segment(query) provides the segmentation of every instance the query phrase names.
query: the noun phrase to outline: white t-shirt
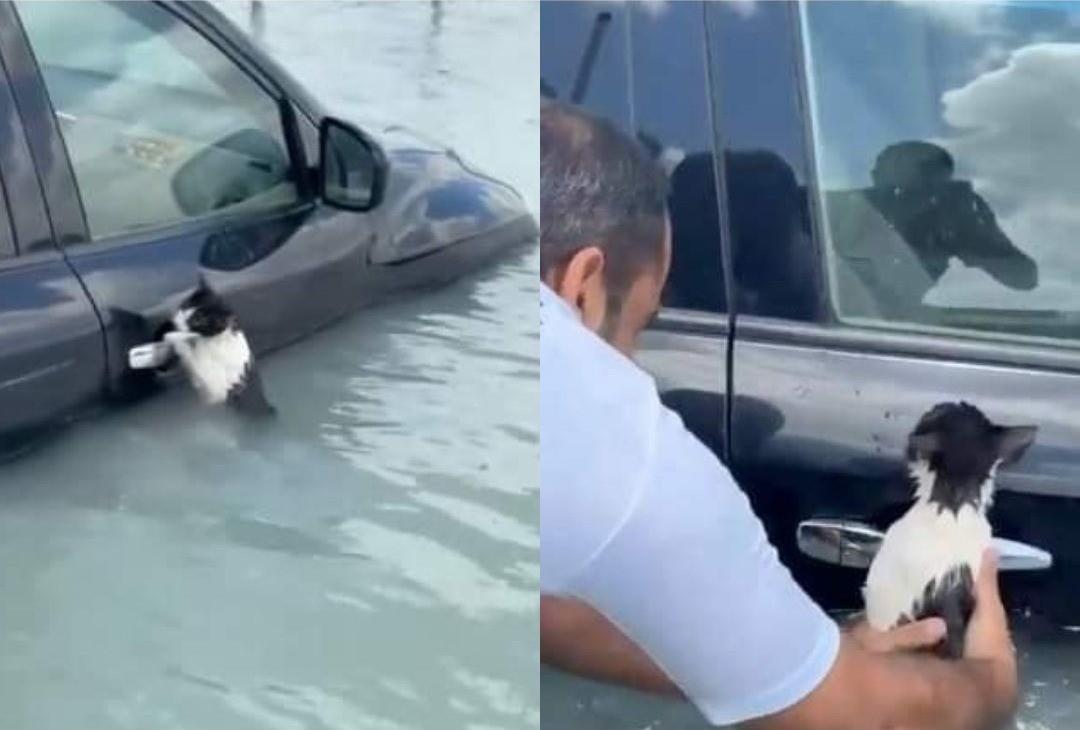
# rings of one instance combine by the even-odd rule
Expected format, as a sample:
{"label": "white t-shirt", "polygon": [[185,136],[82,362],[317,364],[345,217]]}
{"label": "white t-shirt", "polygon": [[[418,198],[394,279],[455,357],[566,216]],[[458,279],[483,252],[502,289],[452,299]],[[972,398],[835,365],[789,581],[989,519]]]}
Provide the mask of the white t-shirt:
{"label": "white t-shirt", "polygon": [[570,306],[541,285],[541,592],[578,598],[602,613],[651,657],[714,724],[731,724],[777,712],[798,702],[823,681],[834,661],[840,644],[837,626],[799,587],[778,559],[747,499],[718,459],[686,430],[678,416],[660,403],[653,380],[642,370],[582,325]]}

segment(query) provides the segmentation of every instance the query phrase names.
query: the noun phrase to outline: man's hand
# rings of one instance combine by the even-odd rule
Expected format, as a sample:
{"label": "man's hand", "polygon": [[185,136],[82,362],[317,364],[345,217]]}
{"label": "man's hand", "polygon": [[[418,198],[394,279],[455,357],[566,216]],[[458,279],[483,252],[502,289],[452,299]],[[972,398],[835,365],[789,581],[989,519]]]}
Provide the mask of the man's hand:
{"label": "man's hand", "polygon": [[975,587],[975,608],[966,633],[965,656],[958,660],[948,660],[902,649],[929,647],[943,636],[943,628],[934,621],[921,621],[887,632],[875,632],[862,622],[844,633],[837,662],[820,686],[798,703],[782,712],[747,723],[754,730],[830,729],[859,730],[903,727],[919,730],[983,730],[1003,726],[1016,707],[1016,666],[1004,609],[997,588],[996,555],[987,550],[977,575]]}
{"label": "man's hand", "polygon": [[1009,632],[1006,613],[999,594],[996,553],[988,549],[984,554],[975,585],[975,607],[965,635],[965,658],[984,667],[993,691],[995,703],[1003,712],[1010,713],[1015,707],[1017,696],[1017,669],[1015,651]]}
{"label": "man's hand", "polygon": [[846,631],[865,650],[877,653],[930,649],[939,643],[946,635],[946,624],[942,619],[934,617],[906,624],[887,631],[879,631],[872,628],[864,618],[860,618],[846,627]]}

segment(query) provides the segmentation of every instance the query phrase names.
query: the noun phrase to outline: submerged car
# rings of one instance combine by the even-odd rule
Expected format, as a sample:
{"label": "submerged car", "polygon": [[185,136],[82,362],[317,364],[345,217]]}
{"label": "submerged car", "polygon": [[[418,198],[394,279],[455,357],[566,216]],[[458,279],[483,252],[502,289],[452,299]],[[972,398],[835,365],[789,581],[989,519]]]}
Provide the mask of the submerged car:
{"label": "submerged car", "polygon": [[204,4],[89,1],[0,3],[0,446],[13,448],[44,428],[70,420],[104,402],[146,392],[157,376],[153,370],[131,370],[128,357],[131,348],[157,339],[180,302],[204,279],[234,309],[257,353],[283,346],[394,292],[451,280],[538,236],[536,223],[513,188],[470,167],[450,150],[422,139],[402,128],[365,129],[335,116],[216,10]]}
{"label": "submerged car", "polygon": [[905,509],[913,493],[904,468],[908,435],[922,414],[941,401],[970,401],[997,423],[1039,426],[1035,443],[1018,463],[1001,469],[991,521],[995,534],[1012,542],[1003,585],[1008,602],[1075,624],[1080,613],[1080,269],[1078,98],[1073,88],[1080,65],[1080,2],[814,2],[543,3],[541,10],[541,94],[583,106],[635,135],[669,171],[673,240],[672,273],[656,325],[643,336],[639,362],[655,376],[663,398],[731,469],[797,580],[825,606],[858,609],[866,563],[882,530]]}

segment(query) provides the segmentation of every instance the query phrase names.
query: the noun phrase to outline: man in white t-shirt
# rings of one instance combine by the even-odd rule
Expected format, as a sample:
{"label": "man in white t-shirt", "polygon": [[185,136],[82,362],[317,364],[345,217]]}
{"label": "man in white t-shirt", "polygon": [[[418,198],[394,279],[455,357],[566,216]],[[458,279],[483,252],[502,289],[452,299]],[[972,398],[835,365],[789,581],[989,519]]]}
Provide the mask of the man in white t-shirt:
{"label": "man in white t-shirt", "polygon": [[653,381],[629,359],[638,335],[656,312],[671,256],[663,175],[639,146],[609,124],[566,106],[544,102],[541,113],[541,651],[543,662],[574,672],[643,689],[685,695],[714,724],[742,724],[763,729],[984,728],[1006,721],[1016,702],[1016,665],[1004,611],[998,596],[995,558],[988,553],[979,572],[976,609],[966,637],[966,657],[952,663],[917,650],[937,643],[944,625],[935,618],[881,634],[862,625],[842,630],[799,588],[781,563],[746,498],[722,464],[659,401]]}

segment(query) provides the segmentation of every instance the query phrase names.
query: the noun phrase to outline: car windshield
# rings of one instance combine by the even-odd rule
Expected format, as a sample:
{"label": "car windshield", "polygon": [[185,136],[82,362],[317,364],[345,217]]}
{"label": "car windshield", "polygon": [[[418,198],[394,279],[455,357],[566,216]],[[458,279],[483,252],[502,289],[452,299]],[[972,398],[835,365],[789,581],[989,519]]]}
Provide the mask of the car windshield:
{"label": "car windshield", "polygon": [[826,1],[801,4],[818,176],[828,251],[832,300],[840,319],[871,323],[957,327],[1053,338],[1056,342],[1080,343],[1080,214],[1076,205],[1080,182],[1080,2],[939,2],[851,3]]}

